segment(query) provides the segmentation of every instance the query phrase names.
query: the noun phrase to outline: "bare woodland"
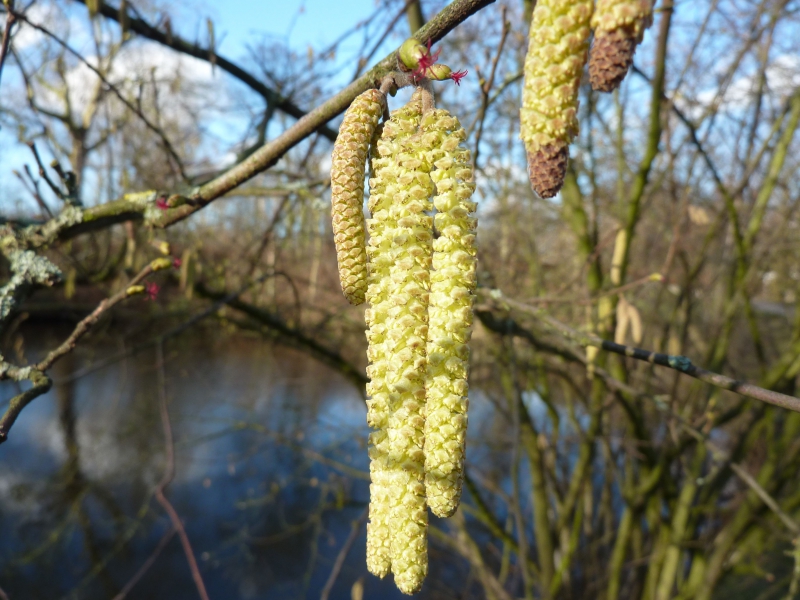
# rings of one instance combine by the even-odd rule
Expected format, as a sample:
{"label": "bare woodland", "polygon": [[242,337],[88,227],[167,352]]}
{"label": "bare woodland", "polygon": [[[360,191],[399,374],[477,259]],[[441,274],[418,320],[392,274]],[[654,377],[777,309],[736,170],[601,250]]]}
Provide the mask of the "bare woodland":
{"label": "bare woodland", "polygon": [[[608,95],[581,89],[580,130],[561,195],[545,201],[530,191],[519,133],[520,88],[532,0],[377,0],[371,20],[357,24],[332,46],[300,52],[272,39],[253,40],[247,56],[219,55],[213,21],[179,28],[168,3],[41,0],[33,3],[5,0],[0,115],[4,135],[28,163],[21,171],[0,166],[3,200],[0,251],[4,254],[0,309],[2,401],[0,444],[6,441],[54,383],[136,354],[149,356],[156,393],[150,436],[159,444],[159,479],[144,498],[168,518],[193,577],[192,597],[209,598],[198,553],[169,497],[175,464],[164,361],[193,329],[226,341],[245,335],[292,348],[337,372],[363,397],[366,365],[363,308],[348,305],[339,288],[330,219],[330,154],[341,114],[355,97],[394,68],[394,51],[409,35],[442,48],[453,68],[470,70],[460,86],[440,82],[436,101],[459,117],[469,136],[477,182],[479,264],[469,385],[492,406],[490,425],[475,422],[485,443],[468,443],[464,499],[454,518],[431,521],[431,573],[423,598],[645,599],[800,598],[800,310],[800,161],[800,4],[786,0],[657,0],[654,21],[620,90]],[[106,597],[130,597],[158,553],[116,580],[102,570],[116,557],[97,556],[95,577],[106,578]],[[122,351],[79,362],[82,347],[123,334],[135,320],[138,336]],[[356,40],[361,56],[341,66],[337,46]],[[345,557],[363,526],[363,518],[337,547]],[[364,478],[357,470],[321,455],[346,478]],[[448,568],[461,575],[459,588],[436,581]],[[223,118],[234,108],[240,126],[233,140]],[[72,443],[72,486],[80,475],[79,449]],[[0,588],[15,570],[0,563]],[[402,89],[388,104],[398,108],[408,97]],[[67,406],[61,414],[67,433],[74,424]],[[330,568],[332,587],[342,569],[339,561]]]}

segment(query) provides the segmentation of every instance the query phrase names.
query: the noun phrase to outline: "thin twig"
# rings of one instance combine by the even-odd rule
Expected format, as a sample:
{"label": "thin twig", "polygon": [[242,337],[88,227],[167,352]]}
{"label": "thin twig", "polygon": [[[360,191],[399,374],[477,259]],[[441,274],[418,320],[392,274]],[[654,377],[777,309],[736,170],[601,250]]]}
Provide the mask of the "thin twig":
{"label": "thin twig", "polygon": [[332,570],[320,595],[320,600],[327,600],[338,576],[344,564],[346,558],[368,516],[368,506],[362,512],[358,519],[351,524],[351,530],[334,563]]}
{"label": "thin twig", "polygon": [[543,296],[527,299],[526,304],[538,304],[565,303],[581,305],[587,305],[594,304],[603,298],[616,296],[637,287],[650,283],[663,281],[663,277],[660,273],[655,273],[593,296],[589,298],[579,299],[567,296]]}
{"label": "thin twig", "polygon": [[159,543],[147,559],[117,595],[111,600],[123,600],[127,595],[153,565],[162,551],[171,540],[176,532],[175,527],[170,527],[161,539]]}
{"label": "thin twig", "polygon": [[356,79],[360,75],[362,70],[368,63],[392,31],[399,20],[405,14],[411,4],[417,0],[407,0],[398,11],[385,29],[383,33],[367,54],[359,58],[358,65],[351,81]]}
{"label": "thin twig", "polygon": [[8,407],[0,419],[0,444],[6,441],[10,430],[20,413],[31,401],[49,391],[53,381],[44,373],[58,360],[73,350],[81,338],[97,323],[101,316],[107,312],[117,304],[134,294],[141,292],[131,290],[131,286],[136,286],[154,271],[153,262],[141,270],[124,289],[101,302],[92,313],[79,322],[68,338],[37,364],[24,369],[7,365],[0,374],[0,379],[30,380],[33,384],[31,388],[11,399]]}
{"label": "thin twig", "polygon": [[151,339],[136,345],[129,349],[109,357],[72,374],[65,378],[56,380],[58,384],[75,381],[105,368],[120,361],[135,355],[144,350],[178,335],[219,310],[223,306],[239,296],[254,286],[262,282],[267,278],[276,275],[275,273],[268,273],[254,280],[222,298],[175,327]]}
{"label": "thin twig", "polygon": [[152,263],[141,270],[122,290],[100,302],[93,312],[78,323],[73,331],[63,343],[49,353],[35,368],[41,371],[46,371],[59,359],[74,349],[79,341],[98,321],[102,315],[121,302],[131,296],[130,287],[137,285],[154,271]]}
{"label": "thin twig", "polygon": [[591,346],[621,355],[672,369],[720,388],[770,404],[800,413],[800,399],[728,377],[696,366],[688,357],[663,354],[620,344],[603,339],[591,333],[577,331],[546,314],[543,310],[511,299],[505,296],[498,290],[493,290],[487,293],[484,289],[484,294],[496,302],[532,315],[562,335],[575,341],[583,346]]}
{"label": "thin twig", "polygon": [[474,163],[477,168],[479,153],[479,147],[483,132],[486,118],[490,101],[490,93],[493,87],[499,61],[503,51],[505,43],[511,28],[506,16],[506,6],[502,7],[502,28],[501,35],[496,54],[492,62],[490,73],[488,80],[481,86],[482,100],[481,108],[478,117],[478,129],[476,135],[474,146]]}
{"label": "thin twig", "polygon": [[44,200],[41,195],[38,182],[34,177],[28,165],[24,164],[24,170],[29,180],[29,181],[25,179],[19,171],[15,170],[12,171],[26,189],[31,194],[43,213],[50,219],[54,218],[54,215]]}
{"label": "thin twig", "polygon": [[170,419],[167,404],[165,375],[163,353],[163,343],[157,343],[156,348],[156,365],[157,369],[159,406],[165,442],[166,462],[164,474],[155,491],[154,496],[168,514],[174,528],[178,534],[194,581],[199,595],[202,600],[209,600],[207,592],[195,558],[193,550],[187,534],[178,514],[163,492],[175,476],[174,443]]}
{"label": "thin twig", "polygon": [[738,463],[731,463],[730,467],[738,477],[752,489],[767,506],[771,510],[772,510],[785,526],[790,530],[793,535],[800,535],[800,525],[782,510],[775,499],[744,469]]}
{"label": "thin twig", "polygon": [[63,200],[65,199],[65,195],[59,187],[51,180],[46,171],[34,142],[31,141],[27,143],[33,154],[38,167],[39,174],[45,181],[53,192],[59,199]]}

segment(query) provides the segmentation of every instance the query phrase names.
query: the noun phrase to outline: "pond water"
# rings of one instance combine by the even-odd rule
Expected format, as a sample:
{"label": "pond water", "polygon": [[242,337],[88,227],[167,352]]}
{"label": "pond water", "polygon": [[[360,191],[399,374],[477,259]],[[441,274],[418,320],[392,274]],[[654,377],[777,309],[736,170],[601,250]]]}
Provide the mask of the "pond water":
{"label": "pond water", "polygon": [[[191,333],[164,345],[165,389],[175,441],[175,476],[165,492],[183,521],[210,598],[319,598],[354,526],[357,532],[328,598],[378,598],[401,598],[390,577],[381,581],[366,572],[363,515],[369,499],[364,401],[353,384],[301,353],[262,341]],[[159,381],[155,350],[149,349],[74,379],[68,376],[122,350],[115,344],[85,346],[54,369],[55,387],[24,411],[0,452],[0,586],[11,600],[112,599],[149,559],[153,564],[125,597],[132,599],[195,599],[198,595],[178,536],[168,537],[172,524],[152,495],[165,470],[165,444],[159,410]],[[431,574],[421,597],[458,597],[468,568],[448,550],[431,545]],[[491,409],[487,402],[472,401],[470,439],[471,460],[481,456],[491,462],[491,452],[482,441]],[[15,388],[6,382],[0,389],[3,400],[13,395]]]}

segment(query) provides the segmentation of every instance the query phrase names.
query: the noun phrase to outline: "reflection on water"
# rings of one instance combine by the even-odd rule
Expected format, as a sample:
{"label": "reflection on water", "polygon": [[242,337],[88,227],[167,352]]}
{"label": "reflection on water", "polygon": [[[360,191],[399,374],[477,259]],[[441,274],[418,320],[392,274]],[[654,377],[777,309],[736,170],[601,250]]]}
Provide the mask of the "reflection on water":
{"label": "reflection on water", "polygon": [[[165,345],[167,393],[176,446],[176,476],[166,492],[185,524],[211,598],[318,598],[354,524],[368,503],[365,406],[357,390],[337,374],[296,352],[255,340],[227,339],[216,342],[196,334]],[[155,353],[143,352],[71,382],[66,375],[118,351],[119,347],[87,348],[59,366],[54,374],[57,385],[25,410],[6,443],[0,447],[0,583],[12,600],[112,599],[153,553],[171,524],[151,495],[164,471],[164,440],[159,416]],[[177,536],[172,537],[128,598],[168,599],[198,598]],[[365,598],[400,598],[391,578],[381,581],[368,574],[365,565],[365,532],[362,526],[329,597],[350,599],[352,586],[362,580]],[[432,548],[431,582],[422,597],[453,597],[446,582],[465,577],[457,561],[441,549]],[[8,383],[0,391],[5,399],[15,391]]]}

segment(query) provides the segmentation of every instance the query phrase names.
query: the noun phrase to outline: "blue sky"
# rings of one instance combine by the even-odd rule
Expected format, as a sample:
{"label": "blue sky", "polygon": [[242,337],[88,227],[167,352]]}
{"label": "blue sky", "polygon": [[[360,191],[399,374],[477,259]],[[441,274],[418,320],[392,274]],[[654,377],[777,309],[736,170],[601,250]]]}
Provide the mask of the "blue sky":
{"label": "blue sky", "polygon": [[329,44],[358,22],[368,17],[376,8],[376,0],[345,0],[338,2],[326,0],[226,0],[204,0],[208,13],[199,17],[212,17],[218,38],[224,36],[219,53],[236,56],[244,52],[246,42],[256,40],[265,33],[285,41],[295,48],[304,48],[309,45],[318,49]]}

